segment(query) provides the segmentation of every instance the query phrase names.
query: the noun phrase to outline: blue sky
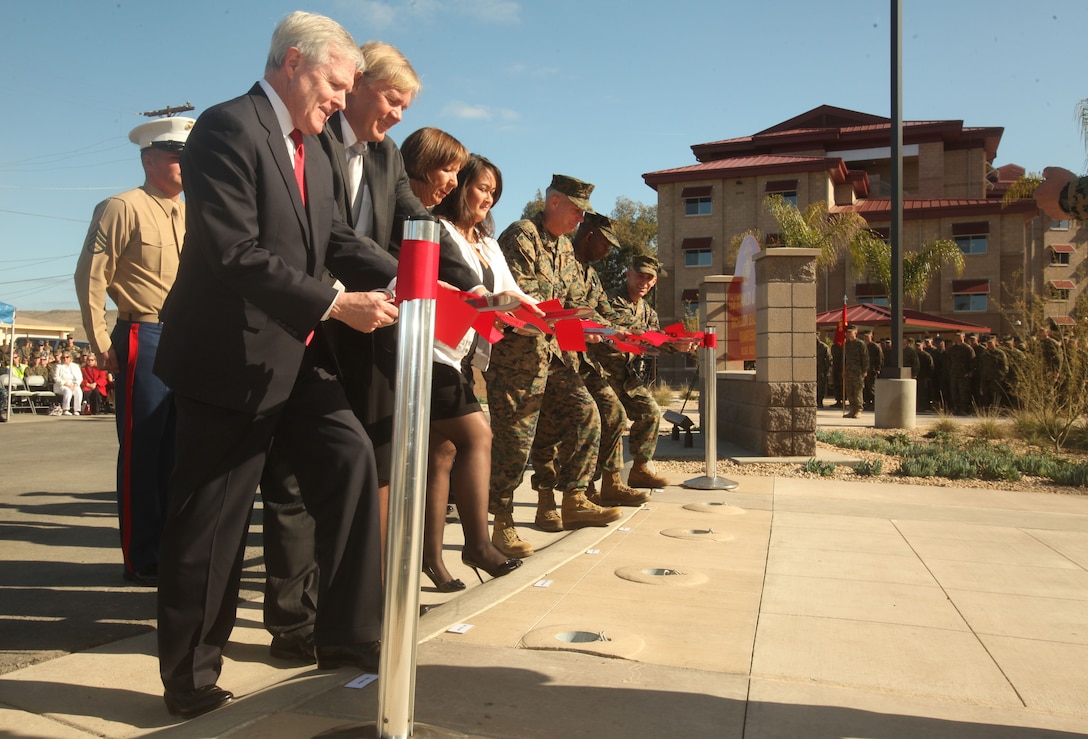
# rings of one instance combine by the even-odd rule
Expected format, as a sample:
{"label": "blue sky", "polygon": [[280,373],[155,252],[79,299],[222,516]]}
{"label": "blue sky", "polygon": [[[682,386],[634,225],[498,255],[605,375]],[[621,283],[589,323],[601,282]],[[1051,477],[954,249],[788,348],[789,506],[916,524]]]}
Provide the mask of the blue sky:
{"label": "blue sky", "polygon": [[[0,139],[0,299],[26,311],[77,308],[71,277],[95,203],[143,182],[136,149],[126,137],[145,111],[190,101],[198,110],[245,92],[262,73],[271,31],[283,16],[298,8],[336,17],[360,42],[386,40],[406,53],[423,79],[424,89],[391,136],[398,141],[420,126],[438,125],[499,165],[504,174],[504,195],[494,214],[501,230],[557,171],[595,183],[594,207],[609,213],[618,196],[656,204],[656,193],[642,182],[642,173],[693,163],[692,144],[752,134],[824,103],[887,117],[890,113],[890,3],[871,0],[815,3],[804,0],[741,3],[733,0],[547,0],[289,0],[190,0],[186,2],[70,0],[2,1],[6,42],[0,46],[0,92],[5,100]],[[1035,171],[1053,163],[1083,172],[1086,156],[1073,106],[1088,95],[1083,49],[1088,7],[1082,0],[903,0],[904,117],[916,120],[951,119],[1005,129],[996,164],[1016,163]]]}

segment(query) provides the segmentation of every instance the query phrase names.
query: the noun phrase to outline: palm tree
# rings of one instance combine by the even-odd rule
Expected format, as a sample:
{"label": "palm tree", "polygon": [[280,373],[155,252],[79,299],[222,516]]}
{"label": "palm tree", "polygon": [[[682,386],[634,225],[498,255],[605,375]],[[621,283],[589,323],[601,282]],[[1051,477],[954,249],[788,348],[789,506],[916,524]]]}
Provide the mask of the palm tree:
{"label": "palm tree", "polygon": [[[816,248],[822,251],[816,262],[823,266],[833,265],[846,250],[852,271],[882,285],[886,294],[891,294],[891,247],[871,230],[862,215],[852,212],[829,214],[826,201],[814,203],[801,212],[790,202],[777,195],[770,195],[764,201],[764,205],[779,223],[783,246]],[[905,296],[920,304],[924,299],[933,280],[945,266],[953,268],[959,277],[964,267],[963,252],[953,240],[939,239],[903,255],[903,287]]]}
{"label": "palm tree", "polygon": [[784,199],[781,195],[774,194],[764,198],[763,205],[779,224],[780,246],[799,248],[814,248],[820,251],[817,261],[818,266],[827,267],[835,264],[845,251],[852,254],[856,251],[868,249],[873,241],[883,243],[869,228],[868,224],[860,214],[854,212],[830,213],[827,202],[822,200],[814,202],[801,211],[791,202]]}

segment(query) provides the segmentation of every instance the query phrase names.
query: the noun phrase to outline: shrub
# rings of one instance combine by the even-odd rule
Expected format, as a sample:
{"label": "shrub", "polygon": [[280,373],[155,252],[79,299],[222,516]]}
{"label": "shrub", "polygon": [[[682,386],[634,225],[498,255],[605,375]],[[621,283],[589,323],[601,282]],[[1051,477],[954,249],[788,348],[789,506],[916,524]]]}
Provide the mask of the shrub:
{"label": "shrub", "polygon": [[854,466],[855,473],[861,476],[880,476],[882,473],[882,461],[878,460],[870,461],[866,460],[862,460]]}
{"label": "shrub", "polygon": [[1057,460],[1053,457],[1048,455],[1036,453],[1029,453],[1016,458],[1016,466],[1022,474],[1038,477],[1051,477],[1058,465]]}
{"label": "shrub", "polygon": [[652,388],[651,393],[655,401],[663,408],[669,407],[672,403],[676,393],[674,389],[665,381],[658,381]]}
{"label": "shrub", "polygon": [[803,468],[805,472],[817,474],[821,476],[829,476],[833,475],[836,468],[836,463],[819,460],[813,458],[804,463]]}
{"label": "shrub", "polygon": [[1004,438],[1005,434],[1002,424],[994,418],[982,418],[973,428],[973,433],[975,437],[981,439],[994,440]]}
{"label": "shrub", "polygon": [[903,459],[900,465],[899,474],[909,477],[931,477],[937,475],[938,468],[936,459],[931,456],[920,456]]}
{"label": "shrub", "polygon": [[1049,477],[1055,482],[1061,485],[1083,487],[1088,486],[1088,462],[1072,463],[1067,462],[1056,465],[1054,471]]}

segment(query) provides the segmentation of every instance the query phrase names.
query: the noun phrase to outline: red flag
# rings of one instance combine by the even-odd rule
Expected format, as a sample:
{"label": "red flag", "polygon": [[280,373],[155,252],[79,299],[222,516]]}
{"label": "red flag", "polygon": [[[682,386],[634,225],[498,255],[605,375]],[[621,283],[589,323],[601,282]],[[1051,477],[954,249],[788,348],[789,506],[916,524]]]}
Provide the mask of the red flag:
{"label": "red flag", "polygon": [[841,316],[837,326],[834,338],[834,344],[840,346],[844,346],[846,339],[846,327],[848,323],[847,309],[847,305],[844,299],[844,302]]}

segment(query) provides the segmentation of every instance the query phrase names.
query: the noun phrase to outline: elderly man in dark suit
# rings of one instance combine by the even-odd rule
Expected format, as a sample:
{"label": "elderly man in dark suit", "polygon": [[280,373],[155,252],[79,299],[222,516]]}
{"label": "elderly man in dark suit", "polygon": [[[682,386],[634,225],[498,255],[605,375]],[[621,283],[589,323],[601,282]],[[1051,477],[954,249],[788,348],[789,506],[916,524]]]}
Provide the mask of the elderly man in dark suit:
{"label": "elderly man in dark suit", "polygon": [[[404,219],[428,213],[412,190],[399,148],[386,134],[399,123],[422,85],[413,67],[400,51],[385,42],[369,41],[360,48],[363,60],[343,110],[331,117],[319,139],[332,166],[334,195],[339,213],[358,235],[372,240],[394,256],[398,255]],[[312,633],[317,599],[318,568],[313,552],[313,524],[300,499],[290,460],[273,449],[260,484],[264,508],[266,583],[264,623],[273,636],[270,652],[274,658],[308,662],[314,661]],[[396,355],[394,326],[366,335],[340,323],[332,322],[326,328],[326,337],[332,346],[336,368],[353,409],[366,429],[374,445],[379,481],[379,501],[383,543],[389,484]],[[439,273],[443,280],[465,290],[483,290],[475,275],[459,257],[460,251],[443,228]]]}
{"label": "elderly man in dark suit", "polygon": [[[306,506],[316,521],[321,603],[314,629],[316,657],[321,669],[349,665],[377,669],[382,606],[375,469],[370,441],[353,413],[324,351],[321,322],[332,317],[362,332],[392,324],[397,310],[380,289],[395,275],[395,260],[373,241],[360,239],[335,211],[331,167],[317,139],[328,118],[343,108],[361,58],[355,42],[341,26],[322,16],[297,11],[283,20],[274,32],[264,78],[245,95],[207,110],[193,128],[181,166],[186,174],[187,234],[178,276],[164,309],[162,339],[155,370],[175,393],[178,414],[177,463],[170,483],[170,510],[162,545],[158,615],[160,669],[169,712],[188,718],[229,703],[233,695],[216,685],[222,666],[221,653],[234,623],[246,532],[257,486],[273,436],[293,465]],[[343,293],[320,278],[327,268],[348,287]],[[217,358],[215,372],[195,347],[212,348]]]}

